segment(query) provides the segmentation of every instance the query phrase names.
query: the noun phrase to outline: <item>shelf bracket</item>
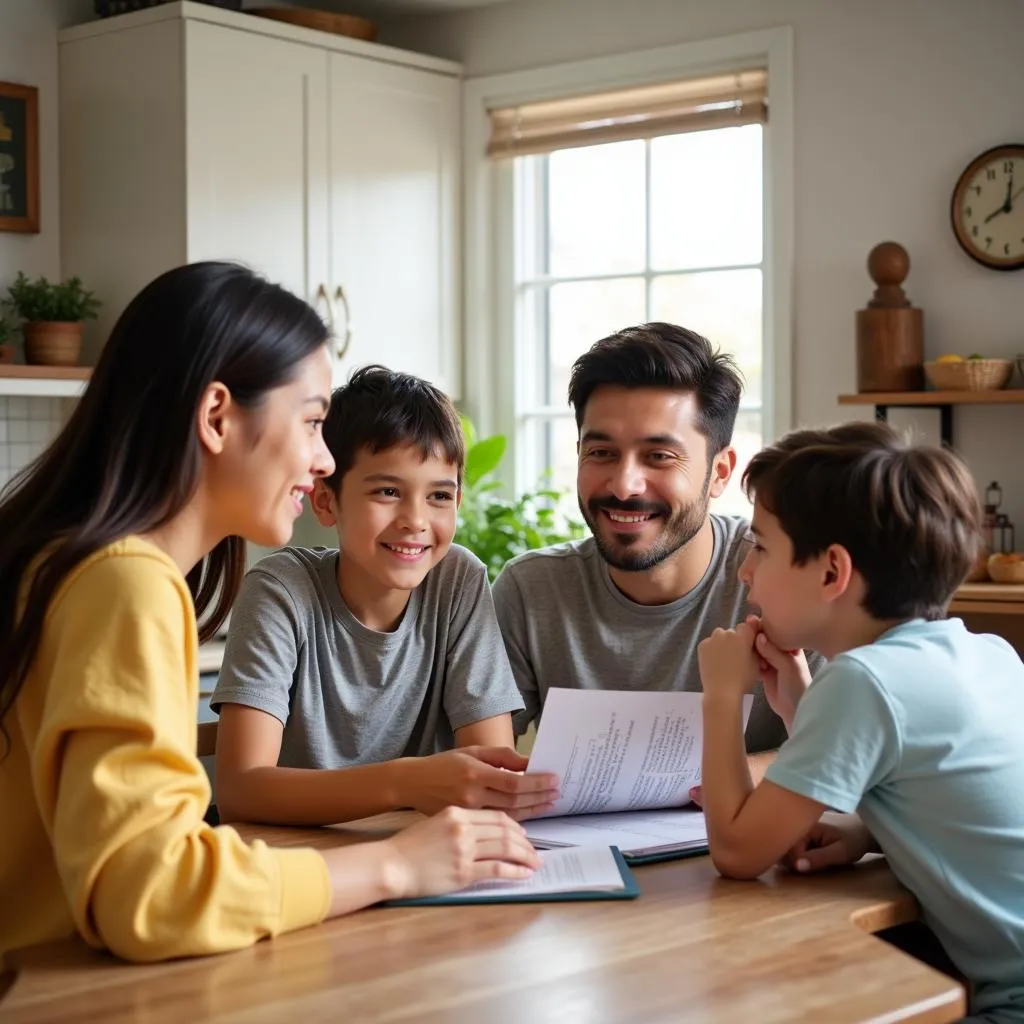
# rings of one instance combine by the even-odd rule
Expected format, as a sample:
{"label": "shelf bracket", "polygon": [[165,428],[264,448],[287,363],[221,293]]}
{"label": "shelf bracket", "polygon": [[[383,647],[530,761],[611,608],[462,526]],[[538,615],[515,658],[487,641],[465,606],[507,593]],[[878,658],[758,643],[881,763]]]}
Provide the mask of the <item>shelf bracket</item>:
{"label": "shelf bracket", "polygon": [[884,422],[888,422],[888,415],[890,407],[917,409],[938,409],[940,414],[940,439],[943,446],[952,449],[953,445],[953,405],[944,403],[903,405],[897,403],[875,404],[875,419]]}

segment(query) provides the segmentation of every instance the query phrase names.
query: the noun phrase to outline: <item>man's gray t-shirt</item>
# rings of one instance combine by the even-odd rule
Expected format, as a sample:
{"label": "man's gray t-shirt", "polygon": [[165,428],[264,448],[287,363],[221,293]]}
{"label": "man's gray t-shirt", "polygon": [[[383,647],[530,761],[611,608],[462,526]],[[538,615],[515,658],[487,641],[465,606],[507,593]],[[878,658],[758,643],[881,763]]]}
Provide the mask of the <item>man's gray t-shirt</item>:
{"label": "man's gray t-shirt", "polygon": [[[646,607],[631,600],[616,587],[592,537],[522,554],[507,564],[493,585],[494,602],[506,647],[526,709],[513,718],[519,735],[539,716],[548,687],[609,690],[701,691],[696,646],[716,628],[731,628],[749,615],[745,588],[738,579],[738,569],[747,551],[743,540],[750,526],[744,518],[710,515],[715,545],[704,579],[686,595],[670,604]],[[749,752],[777,749],[786,737],[785,726],[768,705],[759,685],[746,731],[746,745]]]}
{"label": "man's gray t-shirt", "polygon": [[247,573],[233,611],[222,669],[210,704],[217,710],[223,703],[235,703],[263,710],[284,724],[279,766],[303,768],[335,768],[431,754],[454,747],[454,731],[481,720],[523,708],[496,621],[485,567],[475,555],[455,544],[412,593],[399,626],[388,634],[364,627],[344,603],[337,580],[338,550],[285,548],[260,561]]}

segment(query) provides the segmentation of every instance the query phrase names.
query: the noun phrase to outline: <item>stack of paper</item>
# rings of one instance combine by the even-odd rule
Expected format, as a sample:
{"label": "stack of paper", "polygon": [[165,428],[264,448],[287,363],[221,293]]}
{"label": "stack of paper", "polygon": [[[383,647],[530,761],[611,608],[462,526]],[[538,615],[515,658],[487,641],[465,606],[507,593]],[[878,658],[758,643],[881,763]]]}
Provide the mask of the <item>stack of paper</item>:
{"label": "stack of paper", "polygon": [[541,867],[528,880],[491,880],[480,882],[459,891],[439,896],[390,901],[389,905],[413,906],[458,903],[523,902],[547,902],[569,900],[632,899],[639,895],[639,889],[620,852],[612,848],[589,845],[585,848],[551,850],[540,853]]}
{"label": "stack of paper", "polygon": [[[701,781],[702,733],[702,694],[686,692],[588,691],[554,688],[548,691],[528,771],[554,773],[560,777],[560,798],[544,817],[526,822],[527,835],[538,848],[593,845],[617,847],[633,862],[679,856],[707,850],[707,833],[703,814],[690,803],[689,790]],[[744,725],[752,707],[752,697],[744,697]]]}
{"label": "stack of paper", "polygon": [[566,847],[615,846],[633,863],[706,852],[708,844],[706,826],[703,813],[696,809],[633,811],[572,816],[532,820],[525,824],[528,837],[539,850]]}

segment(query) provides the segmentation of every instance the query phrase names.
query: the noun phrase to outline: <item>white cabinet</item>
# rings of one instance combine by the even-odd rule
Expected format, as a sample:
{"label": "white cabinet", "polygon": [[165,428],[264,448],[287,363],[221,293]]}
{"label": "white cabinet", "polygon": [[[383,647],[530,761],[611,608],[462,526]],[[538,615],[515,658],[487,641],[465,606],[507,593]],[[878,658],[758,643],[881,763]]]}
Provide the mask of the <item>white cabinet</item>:
{"label": "white cabinet", "polygon": [[104,309],[86,348],[93,353],[127,302],[155,274],[184,262],[218,258],[239,259],[308,300],[336,327],[336,381],[369,361],[425,376],[457,397],[460,380],[459,68],[446,62],[185,1],[64,31],[60,37],[61,208],[62,272],[79,275],[104,299]]}
{"label": "white cabinet", "polygon": [[343,54],[330,55],[330,238],[331,282],[343,288],[351,326],[350,358],[356,364],[378,362],[448,384],[449,391],[458,375],[450,339],[458,335],[457,308],[450,299],[456,292],[456,228],[458,208],[459,80],[450,77],[385,63],[354,62]]}
{"label": "white cabinet", "polygon": [[187,260],[238,259],[311,301],[328,278],[327,53],[313,47],[191,20],[185,24],[186,222]]}

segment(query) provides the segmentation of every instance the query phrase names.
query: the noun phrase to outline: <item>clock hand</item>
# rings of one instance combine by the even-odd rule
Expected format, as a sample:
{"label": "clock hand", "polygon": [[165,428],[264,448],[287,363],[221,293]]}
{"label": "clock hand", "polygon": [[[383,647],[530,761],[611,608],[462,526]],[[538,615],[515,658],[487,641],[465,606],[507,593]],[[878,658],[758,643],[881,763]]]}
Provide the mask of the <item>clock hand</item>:
{"label": "clock hand", "polygon": [[1008,181],[1006,196],[1002,205],[985,218],[984,223],[987,223],[1000,213],[1008,213],[1012,211],[1012,201],[1014,197],[1012,192],[1013,188],[1013,177],[1011,173]]}

